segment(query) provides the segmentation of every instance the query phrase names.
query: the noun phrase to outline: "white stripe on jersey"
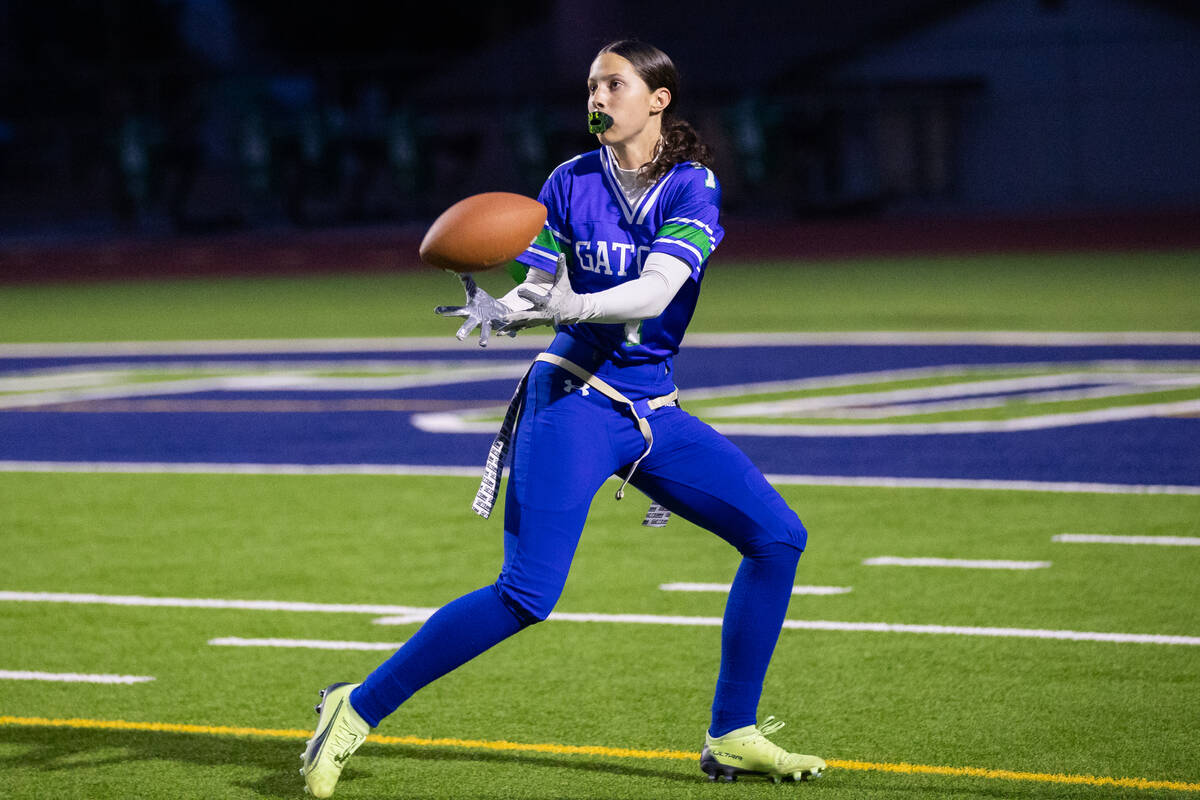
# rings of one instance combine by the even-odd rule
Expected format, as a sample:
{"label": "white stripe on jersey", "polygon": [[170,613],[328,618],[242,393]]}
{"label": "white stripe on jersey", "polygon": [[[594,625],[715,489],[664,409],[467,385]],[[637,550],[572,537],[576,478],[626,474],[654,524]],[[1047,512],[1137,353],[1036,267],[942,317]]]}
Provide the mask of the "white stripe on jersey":
{"label": "white stripe on jersey", "polygon": [[601,150],[601,158],[605,180],[611,191],[617,198],[626,222],[633,223],[634,210],[630,205],[622,190],[619,182],[613,172],[614,167],[608,146],[604,146]]}
{"label": "white stripe on jersey", "polygon": [[659,180],[658,184],[652,193],[643,198],[640,205],[642,210],[638,216],[637,224],[644,224],[646,216],[652,208],[658,197],[662,189],[674,174],[674,169]]}
{"label": "white stripe on jersey", "polygon": [[704,260],[703,254],[694,246],[690,243],[679,239],[668,237],[660,237],[654,240],[653,245],[662,242],[676,245],[686,249],[695,254],[696,258],[700,261]]}
{"label": "white stripe on jersey", "polygon": [[676,217],[664,221],[663,225],[673,223],[687,224],[700,229],[705,232],[715,248],[715,236],[712,228],[701,220]]}
{"label": "white stripe on jersey", "polygon": [[615,173],[616,163],[610,152],[610,148],[606,145],[601,150],[601,157],[604,177],[612,193],[617,197],[626,221],[633,224],[644,224],[647,216],[653,207],[662,189],[682,164],[677,164],[661,178],[657,182],[650,191],[644,194],[636,206],[630,206],[629,202]]}
{"label": "white stripe on jersey", "polygon": [[534,255],[544,259],[554,264],[557,264],[557,255],[553,255],[546,251],[531,246],[525,250],[526,254]]}

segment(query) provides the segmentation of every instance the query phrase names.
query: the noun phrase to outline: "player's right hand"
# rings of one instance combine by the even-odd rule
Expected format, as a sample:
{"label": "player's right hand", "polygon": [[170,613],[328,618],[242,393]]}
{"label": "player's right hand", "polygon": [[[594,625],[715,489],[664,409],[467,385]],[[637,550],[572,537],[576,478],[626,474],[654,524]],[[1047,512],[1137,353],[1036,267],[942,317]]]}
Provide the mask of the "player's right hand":
{"label": "player's right hand", "polygon": [[[511,308],[479,288],[470,274],[457,275],[462,281],[466,295],[466,306],[437,306],[434,313],[449,317],[466,317],[455,335],[459,341],[463,341],[476,327],[480,328],[479,344],[482,348],[487,346],[494,323],[512,312]],[[497,332],[510,336],[516,336],[515,330],[500,330],[497,325]]]}

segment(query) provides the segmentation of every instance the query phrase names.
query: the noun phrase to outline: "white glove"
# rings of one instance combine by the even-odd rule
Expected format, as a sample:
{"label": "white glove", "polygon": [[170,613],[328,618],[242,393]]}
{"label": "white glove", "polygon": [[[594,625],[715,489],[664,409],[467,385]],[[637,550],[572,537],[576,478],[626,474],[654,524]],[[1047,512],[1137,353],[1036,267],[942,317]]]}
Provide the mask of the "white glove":
{"label": "white glove", "polygon": [[573,291],[567,271],[566,256],[559,254],[554,281],[547,283],[528,280],[517,288],[517,295],[532,305],[529,310],[515,310],[504,317],[496,329],[507,331],[537,325],[558,324],[571,324],[593,317],[594,306],[588,295],[580,295]]}
{"label": "white glove", "polygon": [[465,320],[454,336],[461,342],[478,326],[480,330],[479,343],[480,347],[487,347],[491,330],[510,336],[515,336],[515,329],[508,329],[495,323],[514,312],[514,308],[491,296],[485,291],[479,288],[470,273],[457,276],[462,280],[466,295],[466,306],[437,306],[434,313],[449,317],[465,317]]}

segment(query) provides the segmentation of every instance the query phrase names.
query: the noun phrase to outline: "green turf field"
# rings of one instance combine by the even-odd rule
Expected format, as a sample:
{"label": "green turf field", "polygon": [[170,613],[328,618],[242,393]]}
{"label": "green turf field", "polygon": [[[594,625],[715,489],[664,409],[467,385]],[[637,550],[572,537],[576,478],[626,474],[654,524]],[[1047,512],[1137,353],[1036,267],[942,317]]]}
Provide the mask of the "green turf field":
{"label": "green turf field", "polygon": [[[470,479],[424,478],[12,474],[4,476],[0,521],[8,551],[0,586],[20,591],[434,606],[493,579],[499,556],[497,523],[474,519],[466,506],[475,486]],[[779,738],[832,759],[1183,781],[1196,781],[1195,739],[1200,711],[1200,661],[1195,647],[902,634],[785,630],[769,675],[762,708],[790,722]],[[784,487],[786,499],[803,513],[812,536],[796,582],[853,588],[846,594],[794,598],[789,618],[1192,635],[1200,628],[1193,554],[1158,548],[1051,543],[1053,534],[1075,530],[1197,535],[1200,498]],[[386,653],[210,646],[216,636],[402,642],[417,625],[379,626],[368,615],[6,602],[0,616],[7,663],[57,671],[155,676],[152,683],[114,686],[10,682],[2,710],[9,717],[76,718],[278,729],[307,729],[317,687],[368,672]],[[694,751],[706,724],[719,640],[718,628],[551,621],[523,633],[421,693],[378,730],[385,735]],[[915,775],[835,768],[814,786],[708,785],[691,761],[378,744],[366,746],[352,763],[338,797],[742,797],[786,791],[833,797],[1116,797],[1131,791],[1020,780]],[[0,726],[0,758],[8,797],[299,797],[299,740]],[[736,556],[716,538],[677,519],[660,532],[639,528],[641,505],[599,497],[559,611],[720,616],[724,595],[659,591],[664,581],[729,582]],[[1020,572],[870,567],[860,563],[873,555],[929,555],[1051,561],[1053,568]],[[1178,791],[1138,791],[1138,796],[1178,796]],[[322,580],[322,565],[339,576],[332,586]]]}
{"label": "green turf field", "polygon": [[[1200,329],[1200,252],[1029,255],[1000,255],[823,262],[780,262],[758,265],[714,263],[709,272],[691,332],[898,330],[940,330],[1167,331]],[[455,325],[432,315],[435,305],[459,303],[462,291],[453,277],[433,270],[401,273],[289,278],[201,279],[61,285],[0,286],[0,342],[241,338],[426,336],[453,332]],[[499,295],[513,286],[508,276],[498,272],[480,276],[481,286]]]}
{"label": "green turf field", "polygon": [[[702,741],[718,659],[718,627],[555,621],[531,628],[415,696],[350,763],[335,798],[847,798],[1183,798],[1200,791],[1200,646],[839,630],[784,630],[760,709],[787,721],[778,742],[831,760],[828,774],[811,785],[708,784],[692,757]],[[418,624],[374,625],[382,614],[0,601],[0,669],[151,676],[155,680],[125,685],[0,681],[0,794],[16,798],[303,798],[298,756],[315,720],[316,691],[332,680],[359,680],[388,653],[210,645],[220,637],[402,642]],[[0,591],[432,607],[493,580],[500,562],[500,520],[481,521],[468,509],[477,481],[447,477],[53,474],[0,472]],[[789,619],[1200,636],[1199,548],[1055,543],[1053,535],[1074,532],[1200,537],[1200,497],[784,486],[780,489],[811,531],[796,583],[851,591],[793,598]],[[735,266],[711,273],[692,331],[891,330],[1200,331],[1200,255],[1177,253],[1002,257]],[[456,301],[457,287],[445,274],[0,287],[0,342],[449,335],[455,324],[432,317],[432,305]],[[676,518],[662,531],[638,526],[645,507],[636,492],[619,504],[604,490],[596,499],[560,612],[719,617],[723,594],[661,591],[665,582],[729,583],[737,555],[715,538]],[[1008,571],[867,566],[877,555],[1051,561],[1048,568]],[[163,371],[139,377],[160,382],[197,376]]]}

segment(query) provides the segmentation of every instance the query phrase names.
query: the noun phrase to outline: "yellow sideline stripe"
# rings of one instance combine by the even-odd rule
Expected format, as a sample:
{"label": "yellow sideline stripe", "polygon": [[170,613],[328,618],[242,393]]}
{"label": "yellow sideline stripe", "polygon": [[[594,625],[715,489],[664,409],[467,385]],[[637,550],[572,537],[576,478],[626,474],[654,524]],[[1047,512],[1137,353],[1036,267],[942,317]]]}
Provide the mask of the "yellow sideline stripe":
{"label": "yellow sideline stripe", "polygon": [[[1069,774],[1027,772],[973,767],[960,767],[899,763],[887,763],[834,759],[827,759],[828,766],[839,769],[921,775],[975,778],[1152,790],[1173,790],[1187,792],[1200,792],[1200,783]],[[624,758],[698,760],[696,751],[646,750],[600,746],[584,746],[547,743],[522,743],[499,740],[476,740],[406,736],[387,736],[372,734],[366,740],[378,744],[429,747],[446,747]],[[309,729],[277,729],[116,720],[60,719],[0,715],[0,726],[57,727],[61,728],[198,734],[217,736],[251,736],[287,739],[307,739],[312,735]]]}

